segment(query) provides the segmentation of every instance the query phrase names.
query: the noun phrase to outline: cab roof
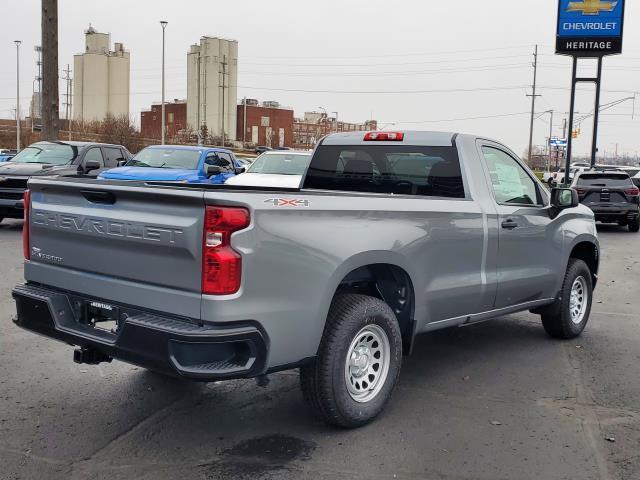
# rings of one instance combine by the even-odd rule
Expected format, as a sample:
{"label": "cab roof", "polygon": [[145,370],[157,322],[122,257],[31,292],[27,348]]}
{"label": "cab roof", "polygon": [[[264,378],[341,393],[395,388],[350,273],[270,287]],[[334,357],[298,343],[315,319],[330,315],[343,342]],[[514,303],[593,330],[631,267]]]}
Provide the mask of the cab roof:
{"label": "cab roof", "polygon": [[373,145],[378,144],[413,145],[443,147],[449,147],[453,145],[457,133],[451,132],[417,131],[397,130],[383,130],[376,133],[389,132],[402,132],[405,138],[401,141],[365,141],[364,138],[367,131],[347,132],[334,133],[330,134],[323,139],[321,143],[324,145],[362,145],[369,144]]}

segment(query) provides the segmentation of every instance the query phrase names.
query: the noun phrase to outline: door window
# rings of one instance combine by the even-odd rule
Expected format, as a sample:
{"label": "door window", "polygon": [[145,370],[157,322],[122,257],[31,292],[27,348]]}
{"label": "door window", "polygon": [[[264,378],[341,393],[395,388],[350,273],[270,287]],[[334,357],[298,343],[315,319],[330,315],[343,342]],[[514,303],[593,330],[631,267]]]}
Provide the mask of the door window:
{"label": "door window", "polygon": [[122,152],[119,148],[109,147],[104,147],[103,151],[105,155],[105,162],[106,166],[111,168],[113,167],[117,167],[119,161],[126,160]]}
{"label": "door window", "polygon": [[541,205],[539,193],[536,184],[523,167],[511,156],[500,149],[484,146],[482,149],[490,175],[497,204],[511,205]]}
{"label": "door window", "polygon": [[222,173],[227,173],[233,171],[233,166],[231,163],[230,159],[223,158],[226,154],[218,152],[210,152],[205,159],[205,164],[208,165],[217,166],[221,168]]}
{"label": "door window", "polygon": [[101,152],[101,148],[96,147],[89,149],[85,156],[84,161],[85,163],[89,161],[97,161],[100,165],[102,168],[104,165],[104,161],[103,156]]}

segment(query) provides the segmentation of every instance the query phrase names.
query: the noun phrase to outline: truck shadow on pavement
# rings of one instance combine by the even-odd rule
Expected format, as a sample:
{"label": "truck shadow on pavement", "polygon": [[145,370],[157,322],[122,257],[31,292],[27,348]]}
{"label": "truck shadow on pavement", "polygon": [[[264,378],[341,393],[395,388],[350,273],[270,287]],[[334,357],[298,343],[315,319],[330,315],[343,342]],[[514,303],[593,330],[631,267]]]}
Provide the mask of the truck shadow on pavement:
{"label": "truck shadow on pavement", "polygon": [[[84,462],[83,471],[116,467],[115,462],[127,457],[134,445],[141,463],[139,474],[155,462],[163,464],[164,472],[191,472],[207,478],[249,478],[294,477],[307,470],[305,462],[314,459],[314,453],[340,450],[344,444],[357,443],[366,453],[368,444],[384,458],[385,447],[378,439],[381,432],[385,432],[386,441],[399,441],[403,430],[419,421],[426,431],[433,420],[459,399],[485,396],[490,385],[494,397],[509,396],[514,378],[522,375],[523,362],[530,366],[532,354],[545,355],[544,350],[558,350],[561,343],[547,339],[537,316],[518,314],[481,324],[438,331],[419,337],[412,356],[405,358],[399,384],[389,408],[372,425],[351,431],[332,428],[311,416],[299,392],[297,370],[272,375],[268,387],[258,387],[253,379],[204,384],[189,383],[144,371],[135,372],[128,386],[132,391],[154,389],[152,394],[172,400],[153,411],[136,425],[129,425],[125,434],[114,439]],[[416,403],[423,403],[421,410],[428,404],[428,413],[423,413],[418,421],[414,415],[406,415],[407,411],[416,411]],[[78,428],[92,429],[91,418]],[[134,466],[126,472],[132,476],[138,467]],[[516,396],[528,394],[517,391]],[[535,375],[530,367],[528,375]]]}

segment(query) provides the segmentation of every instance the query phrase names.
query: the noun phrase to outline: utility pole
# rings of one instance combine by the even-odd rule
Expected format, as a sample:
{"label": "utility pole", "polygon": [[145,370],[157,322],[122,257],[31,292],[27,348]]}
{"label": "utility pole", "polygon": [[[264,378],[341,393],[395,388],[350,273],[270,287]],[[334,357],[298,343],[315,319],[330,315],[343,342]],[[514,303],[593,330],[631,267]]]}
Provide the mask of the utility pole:
{"label": "utility pole", "polygon": [[222,66],[222,130],[221,128],[222,134],[222,146],[225,147],[225,92],[226,68],[227,64],[226,55],[223,55],[223,60],[221,64]]}
{"label": "utility pole", "polygon": [[71,93],[70,84],[71,78],[70,73],[71,73],[69,64],[68,63],[65,72],[65,77],[62,79],[66,81],[65,105],[65,118],[67,121],[67,127],[70,132],[70,101]]}
{"label": "utility pole", "polygon": [[[554,109],[550,110],[550,121],[549,142],[549,155],[547,167],[546,171],[549,172],[550,170],[551,161],[552,153],[552,148],[551,141],[553,134],[553,129]],[[556,146],[556,150],[557,152],[557,148]]]}
{"label": "utility pole", "polygon": [[165,144],[166,119],[165,116],[165,31],[168,21],[160,21],[162,28],[162,87],[161,110],[162,119],[161,122],[161,145]]}
{"label": "utility pole", "polygon": [[43,88],[41,109],[42,113],[42,140],[54,141],[58,140],[59,128],[59,92],[58,79],[59,75],[58,68],[58,0],[42,0],[42,17],[41,21],[42,37],[43,65]]}
{"label": "utility pole", "polygon": [[247,127],[246,123],[247,119],[247,110],[246,95],[243,99],[243,111],[244,109],[243,116],[243,149],[246,143],[246,135]]}
{"label": "utility pole", "polygon": [[534,71],[533,84],[532,89],[533,87],[532,95],[526,95],[532,97],[531,116],[530,126],[529,145],[529,151],[528,155],[529,159],[529,164],[531,165],[532,158],[533,152],[532,153],[533,143],[533,130],[534,126],[535,106],[536,97],[541,96],[536,94],[537,80],[537,65],[538,49],[538,45],[535,45],[534,57],[534,61],[533,65]]}
{"label": "utility pole", "polygon": [[21,43],[20,39],[13,42],[16,44],[16,64],[17,68],[16,79],[16,150],[20,151],[21,142],[20,140],[21,136],[20,125],[20,91],[19,87],[20,83],[20,72],[19,51]]}

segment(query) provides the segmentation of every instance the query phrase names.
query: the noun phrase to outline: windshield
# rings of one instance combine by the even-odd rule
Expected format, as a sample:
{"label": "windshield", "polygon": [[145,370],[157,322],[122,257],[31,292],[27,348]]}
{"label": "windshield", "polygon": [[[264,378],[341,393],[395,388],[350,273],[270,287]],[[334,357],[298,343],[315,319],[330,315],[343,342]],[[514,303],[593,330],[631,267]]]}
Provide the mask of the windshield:
{"label": "windshield", "polygon": [[201,155],[201,151],[197,150],[190,150],[170,148],[146,148],[139,152],[133,159],[126,163],[126,166],[177,169],[182,169],[193,170],[197,169]]}
{"label": "windshield", "polygon": [[303,175],[311,159],[311,155],[307,154],[298,154],[294,153],[288,154],[276,154],[267,152],[260,155],[248,169],[247,173],[273,174],[292,175]]}
{"label": "windshield", "polygon": [[614,174],[591,174],[580,176],[576,185],[588,186],[613,187],[627,187],[632,183],[630,178],[628,175]]}
{"label": "windshield", "polygon": [[37,144],[26,148],[19,152],[16,156],[11,159],[11,163],[35,163],[55,165],[64,165],[72,163],[77,155],[77,147],[72,146],[65,144]]}

